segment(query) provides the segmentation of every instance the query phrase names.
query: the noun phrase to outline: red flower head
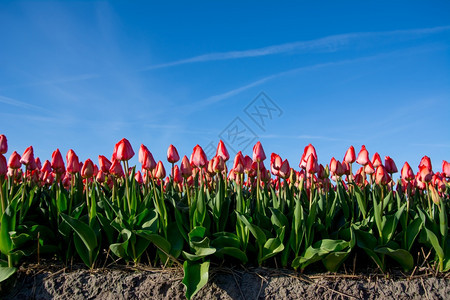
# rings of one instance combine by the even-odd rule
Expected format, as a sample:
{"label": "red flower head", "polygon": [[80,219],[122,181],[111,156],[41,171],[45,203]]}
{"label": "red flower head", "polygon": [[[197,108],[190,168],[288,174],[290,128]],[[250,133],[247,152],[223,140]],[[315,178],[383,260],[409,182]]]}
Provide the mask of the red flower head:
{"label": "red flower head", "polygon": [[122,167],[119,160],[114,160],[109,170],[109,173],[117,177],[124,177],[125,175]]}
{"label": "red flower head", "polygon": [[80,171],[80,165],[78,156],[75,153],[71,148],[66,155],[67,167],[67,171],[72,174],[77,173]]}
{"label": "red flower head", "polygon": [[371,161],[374,168],[376,168],[381,165],[382,165],[382,163],[380,155],[376,152],[373,156]]}
{"label": "red flower head", "polygon": [[369,154],[368,156],[368,151],[366,149],[365,145],[362,145],[361,149],[358,155],[356,162],[359,164],[364,166],[370,163]]}
{"label": "red flower head", "polygon": [[285,159],[282,163],[280,168],[279,169],[279,174],[282,178],[287,179],[290,175],[290,167],[289,163],[287,159]]}
{"label": "red flower head", "polygon": [[8,147],[7,140],[6,136],[2,134],[1,136],[0,134],[0,154],[4,154],[7,153]]}
{"label": "red flower head", "polygon": [[135,153],[134,152],[130,143],[127,139],[123,138],[122,140],[117,143],[115,147],[114,152],[116,159],[120,160],[121,161],[127,161],[133,157]]}
{"label": "red flower head", "polygon": [[407,163],[406,161],[401,170],[401,178],[406,181],[410,181],[414,180],[415,176],[408,162]]}
{"label": "red flower head", "polygon": [[343,160],[344,161],[350,164],[356,161],[356,157],[354,147],[352,146],[350,146],[346,152],[346,153]]}
{"label": "red flower head", "polygon": [[217,148],[216,155],[217,156],[221,156],[222,158],[225,162],[229,160],[230,156],[223,141],[221,140],[220,140]]}
{"label": "red flower head", "polygon": [[137,171],[135,175],[135,179],[137,183],[141,185],[142,184],[144,183],[141,172],[139,171]]}
{"label": "red flower head", "polygon": [[397,173],[398,171],[398,170],[395,163],[392,158],[388,157],[390,156],[385,156],[385,167],[386,171],[390,174]]}
{"label": "red flower head", "polygon": [[96,175],[94,171],[94,165],[91,159],[87,159],[84,163],[82,168],[81,173],[82,178],[90,178]]}
{"label": "red flower head", "polygon": [[28,167],[28,165],[32,164],[34,162],[35,164],[34,157],[34,153],[33,148],[34,147],[30,146],[24,151],[20,160],[21,163],[27,166],[27,168],[28,169],[31,169],[29,168]]}
{"label": "red flower head", "polygon": [[56,149],[52,154],[52,160],[51,165],[54,172],[54,173],[59,174],[63,174],[65,171],[65,167],[63,159],[59,149]]}
{"label": "red flower head", "polygon": [[376,171],[375,180],[377,184],[381,184],[384,185],[388,183],[389,182],[389,178],[385,168],[383,165],[381,165],[377,167]]}
{"label": "red flower head", "polygon": [[151,171],[155,169],[156,167],[156,162],[151,152],[147,149],[148,150],[144,150],[142,161],[142,168],[146,170]]}
{"label": "red flower head", "polygon": [[265,154],[262,146],[260,141],[259,141],[254,145],[253,150],[253,161],[258,162],[264,161],[266,159],[266,155]]}
{"label": "red flower head", "polygon": [[164,179],[166,176],[166,172],[163,164],[160,160],[157,164],[155,173],[155,177],[159,179]]}
{"label": "red flower head", "polygon": [[168,149],[167,154],[167,159],[169,163],[174,163],[178,162],[180,158],[177,150],[176,147],[171,144]]}
{"label": "red flower head", "polygon": [[21,158],[19,154],[15,151],[11,154],[11,155],[9,159],[8,166],[9,168],[14,169],[19,169],[21,166],[20,160]]}
{"label": "red flower head", "polygon": [[448,162],[444,160],[443,159],[442,166],[442,172],[445,177],[450,178],[450,162]]}
{"label": "red flower head", "polygon": [[110,169],[112,165],[112,164],[105,156],[101,155],[99,155],[99,164],[101,171],[105,173],[109,173]]}
{"label": "red flower head", "polygon": [[[8,172],[8,167],[6,159],[3,155],[4,154],[0,154],[0,177],[2,180],[1,179],[0,183],[3,183],[3,180],[6,175]],[[1,185],[0,188],[2,188]]]}
{"label": "red flower head", "polygon": [[184,156],[182,160],[180,168],[181,174],[184,178],[187,178],[192,175],[192,169],[189,161],[187,157],[188,156]]}
{"label": "red flower head", "polygon": [[208,161],[205,153],[202,148],[202,147],[197,144],[194,148],[193,150],[192,157],[192,161],[195,166],[199,168],[202,168],[206,166]]}
{"label": "red flower head", "polygon": [[424,156],[421,160],[419,165],[419,169],[423,166],[427,168],[430,171],[432,171],[432,166],[430,158],[428,156]]}

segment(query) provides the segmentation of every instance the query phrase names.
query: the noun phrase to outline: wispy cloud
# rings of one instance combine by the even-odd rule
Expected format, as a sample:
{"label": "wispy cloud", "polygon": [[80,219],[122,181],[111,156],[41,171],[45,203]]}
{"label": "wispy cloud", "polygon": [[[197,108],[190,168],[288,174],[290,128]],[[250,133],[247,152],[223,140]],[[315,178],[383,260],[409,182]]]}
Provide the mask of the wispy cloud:
{"label": "wispy cloud", "polygon": [[0,95],[0,103],[3,103],[9,105],[14,106],[25,109],[34,110],[36,109],[41,110],[45,110],[45,109],[39,106],[38,106],[21,101]]}
{"label": "wispy cloud", "polygon": [[259,135],[259,138],[270,139],[294,139],[309,140],[314,139],[318,140],[335,141],[347,141],[347,140],[339,138],[333,137],[324,136],[312,135],[282,135],[271,134],[267,135]]}
{"label": "wispy cloud", "polygon": [[55,85],[60,84],[74,82],[83,81],[100,77],[100,75],[96,74],[80,74],[82,75],[78,75],[61,78],[56,79],[52,79],[40,81],[31,82],[27,83],[12,85],[0,87],[0,91],[3,90],[14,88],[32,87],[37,86]]}
{"label": "wispy cloud", "polygon": [[442,26],[438,27],[417,29],[405,30],[398,30],[382,32],[365,32],[342,34],[329,36],[313,40],[305,41],[300,41],[276,45],[253,49],[239,51],[219,52],[210,53],[170,62],[146,67],[141,70],[143,71],[171,67],[186,64],[200,62],[215,61],[236,59],[252,57],[256,57],[280,54],[292,52],[329,51],[336,51],[347,46],[350,42],[367,39],[372,39],[375,37],[395,37],[396,41],[414,38],[418,38],[427,35],[448,31],[450,30],[450,26]]}

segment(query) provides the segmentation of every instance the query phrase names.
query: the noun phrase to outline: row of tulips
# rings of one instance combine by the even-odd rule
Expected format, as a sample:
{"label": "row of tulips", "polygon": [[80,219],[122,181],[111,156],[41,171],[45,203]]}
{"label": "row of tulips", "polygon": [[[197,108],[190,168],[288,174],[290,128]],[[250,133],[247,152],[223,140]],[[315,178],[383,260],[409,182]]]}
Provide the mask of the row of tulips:
{"label": "row of tulips", "polygon": [[443,161],[442,172],[433,172],[430,158],[423,156],[416,174],[406,161],[396,183],[392,177],[399,171],[394,161],[388,156],[382,161],[377,152],[371,158],[363,145],[357,156],[352,145],[341,161],[334,158],[325,166],[319,163],[315,148],[310,144],[305,147],[297,171],[278,154],[272,153],[268,162],[260,141],[253,147],[253,157],[237,153],[229,171],[226,164],[230,157],[224,143],[220,140],[215,156],[209,160],[200,146],[195,146],[190,157],[181,158],[172,144],[167,151],[167,160],[172,167],[168,176],[162,161],[156,162],[148,147],[141,145],[138,155],[141,170],[127,163],[136,154],[128,140],[123,139],[116,144],[111,159],[100,154],[96,165],[90,158],[81,163],[74,150],[69,150],[65,160],[58,149],[53,152],[51,161],[35,158],[32,145],[21,155],[15,151],[6,159],[8,148],[6,137],[0,134],[0,190],[2,215],[0,229],[0,281],[12,276],[24,255],[38,258],[44,256],[57,257],[65,264],[78,257],[91,269],[109,260],[167,266],[178,264],[183,265],[187,299],[192,297],[207,281],[210,262],[275,265],[303,270],[309,265],[320,261],[328,271],[336,271],[351,256],[369,260],[384,273],[392,263],[410,271],[418,260],[417,252],[421,248],[433,252],[437,270],[444,272],[450,270],[450,240],[448,236],[448,220],[450,163]]}

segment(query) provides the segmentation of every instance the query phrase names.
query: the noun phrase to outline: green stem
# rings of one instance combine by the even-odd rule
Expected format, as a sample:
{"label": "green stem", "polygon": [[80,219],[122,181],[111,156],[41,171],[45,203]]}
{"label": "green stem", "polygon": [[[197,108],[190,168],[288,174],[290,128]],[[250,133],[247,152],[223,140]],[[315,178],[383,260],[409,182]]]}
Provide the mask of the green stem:
{"label": "green stem", "polygon": [[257,196],[256,194],[257,202],[257,212],[260,213],[261,213],[260,193],[260,169],[259,162],[257,162],[257,191],[256,189]]}
{"label": "green stem", "polygon": [[131,216],[131,210],[130,195],[129,191],[128,174],[128,163],[127,161],[123,161],[125,178],[126,192],[126,196],[128,208],[130,214]]}

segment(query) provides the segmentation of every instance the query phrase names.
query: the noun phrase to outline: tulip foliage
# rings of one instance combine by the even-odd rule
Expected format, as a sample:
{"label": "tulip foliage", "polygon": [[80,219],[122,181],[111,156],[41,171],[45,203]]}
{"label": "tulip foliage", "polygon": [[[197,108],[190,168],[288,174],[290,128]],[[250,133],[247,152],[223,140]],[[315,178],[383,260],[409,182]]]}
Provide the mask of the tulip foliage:
{"label": "tulip foliage", "polygon": [[272,153],[269,162],[259,141],[253,149],[252,157],[237,153],[229,171],[226,163],[231,157],[221,140],[216,155],[209,160],[201,147],[196,145],[190,159],[186,155],[181,159],[175,147],[170,145],[166,158],[173,168],[167,173],[162,161],[156,162],[148,148],[142,144],[139,150],[139,168],[127,164],[135,154],[129,140],[123,139],[116,144],[111,160],[100,154],[97,165],[90,159],[82,162],[73,150],[68,151],[65,162],[58,148],[53,152],[52,160],[42,163],[29,146],[21,156],[15,151],[6,159],[8,149],[6,136],[0,135],[0,179],[1,213],[0,236],[0,281],[12,276],[21,260],[55,257],[67,265],[74,259],[81,261],[89,268],[95,268],[108,262],[127,263],[145,263],[155,266],[178,266],[183,267],[187,298],[191,298],[208,280],[210,263],[275,265],[302,271],[310,265],[321,263],[325,269],[335,273],[350,256],[385,273],[394,265],[411,271],[418,262],[418,249],[424,248],[432,253],[437,271],[444,272],[450,271],[450,241],[448,230],[450,164],[444,160],[441,172],[433,172],[431,161],[426,155],[421,161],[416,174],[406,162],[396,183],[392,178],[399,171],[393,159],[386,155],[384,163],[377,152],[371,158],[363,145],[358,155],[351,146],[341,162],[334,158],[325,166],[319,163],[316,151],[311,144],[304,148],[297,171],[278,154]]}

